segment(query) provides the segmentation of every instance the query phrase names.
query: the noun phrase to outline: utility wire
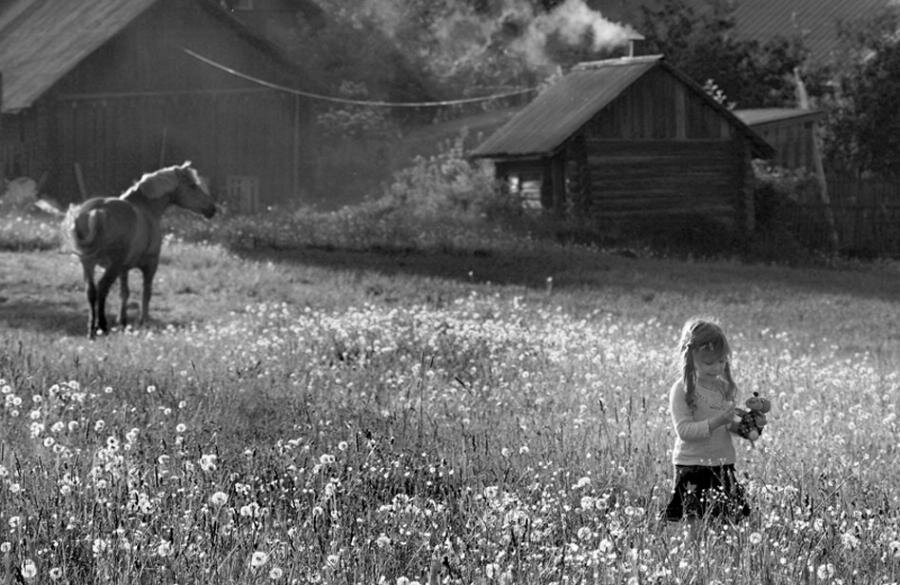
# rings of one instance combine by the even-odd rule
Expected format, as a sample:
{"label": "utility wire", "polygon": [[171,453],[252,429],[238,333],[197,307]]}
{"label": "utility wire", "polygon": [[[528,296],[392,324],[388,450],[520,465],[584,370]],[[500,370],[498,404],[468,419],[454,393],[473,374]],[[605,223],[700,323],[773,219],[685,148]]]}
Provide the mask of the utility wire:
{"label": "utility wire", "polygon": [[396,102],[357,100],[324,95],[303,91],[267,81],[250,75],[226,66],[191,50],[183,47],[183,51],[192,57],[204,63],[234,76],[239,77],[265,87],[292,94],[314,99],[336,103],[374,107],[399,107],[414,108],[447,106],[481,102],[501,98],[514,96],[534,92],[538,88],[531,88],[473,98],[427,102]]}

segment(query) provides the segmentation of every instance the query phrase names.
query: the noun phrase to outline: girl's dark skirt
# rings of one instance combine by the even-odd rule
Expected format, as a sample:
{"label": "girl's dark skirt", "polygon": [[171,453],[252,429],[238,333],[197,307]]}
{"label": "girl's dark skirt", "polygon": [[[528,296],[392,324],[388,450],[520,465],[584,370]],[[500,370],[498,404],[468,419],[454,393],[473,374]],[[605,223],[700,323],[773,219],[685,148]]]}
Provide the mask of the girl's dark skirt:
{"label": "girl's dark skirt", "polygon": [[710,517],[715,517],[737,521],[749,515],[750,509],[747,503],[743,486],[736,480],[734,466],[729,464],[720,466],[675,465],[674,485],[671,497],[665,511],[666,519],[672,521]]}

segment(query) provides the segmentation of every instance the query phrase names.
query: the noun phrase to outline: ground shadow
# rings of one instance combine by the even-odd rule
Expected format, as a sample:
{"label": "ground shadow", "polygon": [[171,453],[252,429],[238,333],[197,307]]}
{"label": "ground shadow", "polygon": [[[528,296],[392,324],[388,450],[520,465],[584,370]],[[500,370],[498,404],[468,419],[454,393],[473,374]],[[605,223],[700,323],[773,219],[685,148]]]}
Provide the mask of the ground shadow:
{"label": "ground shadow", "polygon": [[57,303],[26,299],[7,299],[0,298],[0,322],[9,328],[18,329],[28,329],[45,332],[60,333],[73,336],[85,335],[87,323],[87,308],[82,311],[77,309],[69,303]]}
{"label": "ground shadow", "polygon": [[411,249],[376,248],[365,250],[354,250],[331,247],[308,247],[295,249],[232,250],[240,256],[252,260],[294,264],[350,271],[373,271],[387,276],[406,274],[478,283],[488,282],[501,285],[516,285],[537,290],[591,287],[598,290],[633,292],[635,288],[654,291],[695,293],[700,285],[710,294],[727,296],[736,302],[749,301],[768,288],[776,287],[800,293],[837,294],[890,301],[900,300],[900,264],[868,265],[839,270],[825,266],[796,267],[728,262],[673,261],[639,256],[626,248],[605,253],[561,248],[552,252],[469,250],[422,251]]}

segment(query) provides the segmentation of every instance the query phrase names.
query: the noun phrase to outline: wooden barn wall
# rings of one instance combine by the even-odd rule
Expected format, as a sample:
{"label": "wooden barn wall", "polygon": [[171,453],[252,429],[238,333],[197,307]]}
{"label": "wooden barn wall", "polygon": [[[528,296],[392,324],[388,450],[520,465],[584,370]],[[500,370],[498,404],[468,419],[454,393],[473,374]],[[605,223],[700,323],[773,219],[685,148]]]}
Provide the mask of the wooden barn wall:
{"label": "wooden barn wall", "polygon": [[791,120],[754,125],[754,130],[775,148],[776,153],[773,162],[782,167],[790,169],[805,168],[809,171],[815,171],[815,152],[814,139],[815,123],[811,121],[798,122]]}
{"label": "wooden barn wall", "polygon": [[79,195],[75,172],[76,165],[81,169],[88,195],[119,193],[145,172],[190,160],[209,181],[219,197],[224,199],[231,185],[240,180],[246,191],[248,182],[258,198],[258,205],[284,203],[293,194],[294,119],[293,98],[273,91],[255,91],[251,93],[216,94],[191,94],[171,96],[141,96],[111,99],[71,100],[61,102],[57,111],[58,141],[59,197],[66,201],[77,200]]}
{"label": "wooden barn wall", "polygon": [[687,213],[709,215],[730,223],[736,219],[743,175],[743,151],[741,141],[733,136],[731,127],[718,112],[689,90],[676,78],[661,69],[649,73],[637,82],[587,124],[583,133],[585,157],[589,171],[585,180],[589,181],[589,211],[600,218],[616,218],[639,215],[674,216]]}
{"label": "wooden barn wall", "polygon": [[0,177],[12,178],[27,176],[38,180],[45,174],[49,173],[52,164],[47,140],[50,126],[48,114],[45,109],[32,108],[19,114],[5,114],[0,117],[0,167]]}
{"label": "wooden barn wall", "polygon": [[303,191],[311,173],[310,115],[308,101],[265,88],[202,63],[180,50],[184,46],[223,64],[285,85],[300,85],[293,73],[256,42],[194,2],[162,0],[87,58],[53,87],[43,101],[55,110],[45,131],[54,163],[47,190],[65,202],[79,198],[75,167],[80,166],[88,195],[119,193],[144,173],[165,165],[191,160],[222,197],[237,190],[252,198],[246,211],[254,211],[264,205],[289,202]]}

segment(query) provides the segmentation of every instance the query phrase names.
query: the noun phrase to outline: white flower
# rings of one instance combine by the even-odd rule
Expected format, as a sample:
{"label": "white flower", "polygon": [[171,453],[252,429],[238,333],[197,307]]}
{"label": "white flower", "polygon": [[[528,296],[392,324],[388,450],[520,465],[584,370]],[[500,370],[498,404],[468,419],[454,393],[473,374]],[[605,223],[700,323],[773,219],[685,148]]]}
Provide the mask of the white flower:
{"label": "white flower", "polygon": [[577,535],[580,540],[586,540],[590,539],[592,535],[592,532],[589,527],[583,526],[577,530]]}
{"label": "white flower", "polygon": [[260,551],[256,551],[252,553],[250,561],[250,566],[253,568],[258,568],[264,565],[268,560],[268,554],[264,552]]}
{"label": "white flower", "polygon": [[96,538],[92,544],[92,551],[95,556],[99,556],[103,554],[109,548],[109,544],[107,540],[100,538]]}
{"label": "white flower", "polygon": [[21,568],[21,572],[22,576],[26,579],[31,579],[35,577],[37,573],[37,569],[35,563],[30,559],[26,559],[23,564]]}
{"label": "white flower", "polygon": [[227,494],[221,491],[217,491],[210,496],[209,501],[213,506],[219,507],[223,505],[227,502],[228,498]]}
{"label": "white flower", "polygon": [[63,574],[62,569],[58,567],[54,567],[49,570],[49,575],[52,580],[56,581],[62,578]]}
{"label": "white flower", "polygon": [[283,570],[279,567],[273,567],[269,572],[269,578],[272,580],[276,580],[280,579],[283,575]]}
{"label": "white flower", "polygon": [[750,543],[755,545],[759,544],[762,540],[763,539],[762,535],[758,532],[754,532],[750,534],[749,539]]}
{"label": "white flower", "polygon": [[7,541],[4,541],[0,546],[0,553],[4,553],[5,554],[10,552],[11,548],[11,543]]}
{"label": "white flower", "polygon": [[376,540],[376,545],[380,548],[388,548],[391,544],[391,540],[388,536],[383,533],[381,533]]}
{"label": "white flower", "polygon": [[819,580],[823,580],[828,579],[832,577],[834,573],[834,566],[830,563],[826,563],[828,564],[823,564],[818,567],[816,573]]}
{"label": "white flower", "polygon": [[177,424],[175,429],[177,433],[181,434],[187,431],[187,427],[184,423],[180,423],[178,424]]}
{"label": "white flower", "polygon": [[216,464],[217,456],[214,454],[203,454],[200,459],[200,465],[201,469],[205,472],[212,472],[217,468]]}
{"label": "white flower", "polygon": [[167,540],[161,540],[156,549],[156,554],[161,557],[166,557],[172,554],[172,544]]}

